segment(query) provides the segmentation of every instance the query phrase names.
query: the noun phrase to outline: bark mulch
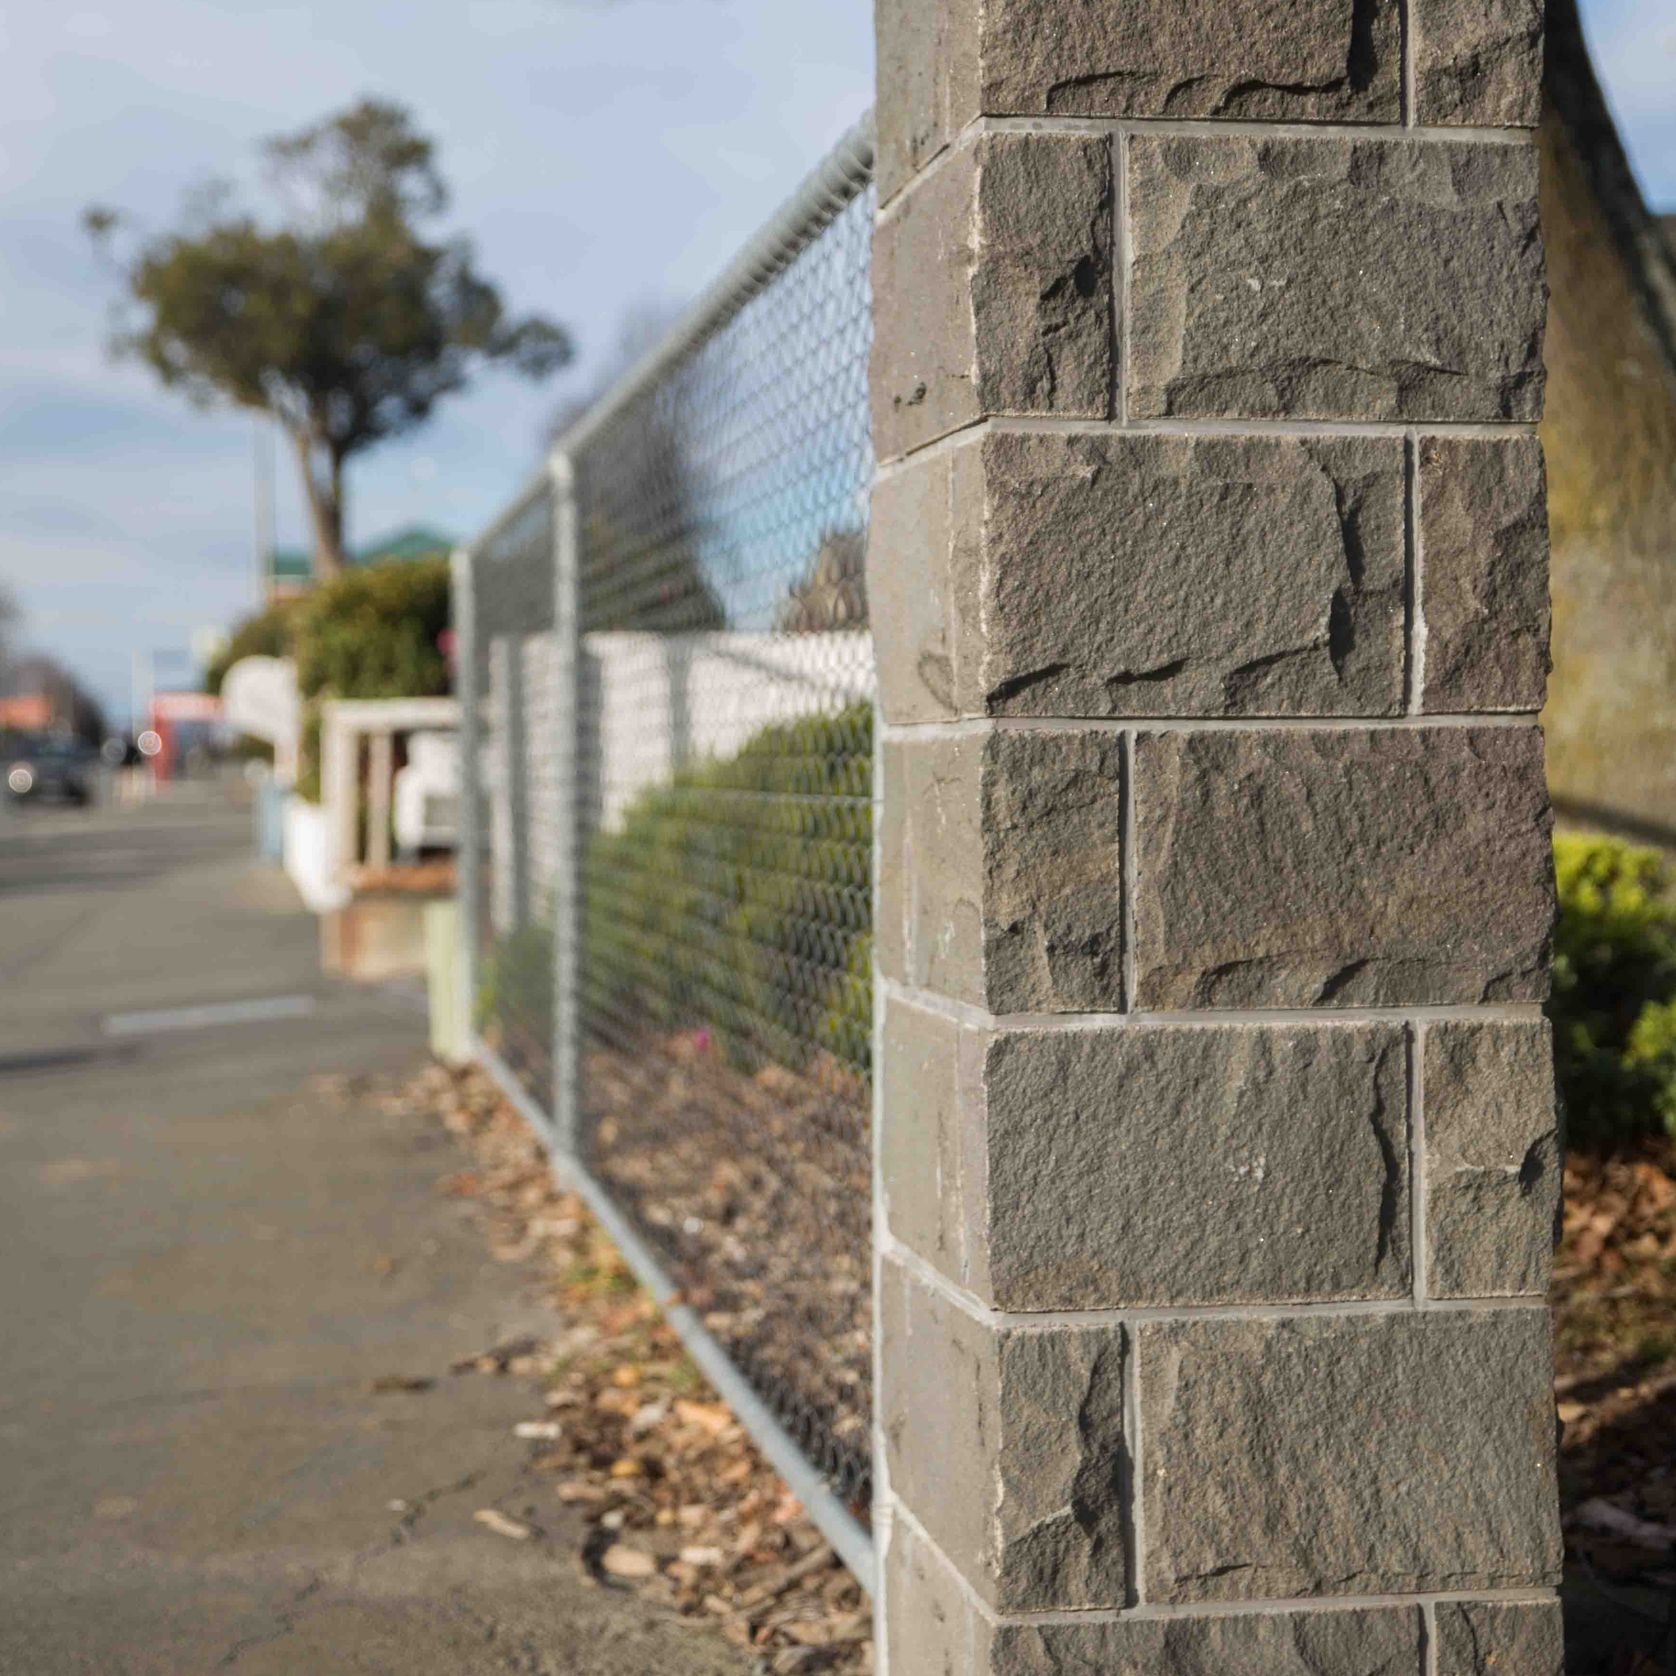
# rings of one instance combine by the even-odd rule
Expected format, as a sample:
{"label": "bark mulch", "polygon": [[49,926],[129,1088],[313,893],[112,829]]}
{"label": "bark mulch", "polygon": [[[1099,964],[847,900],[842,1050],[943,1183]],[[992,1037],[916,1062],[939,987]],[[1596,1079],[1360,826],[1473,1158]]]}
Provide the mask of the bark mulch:
{"label": "bark mulch", "polygon": [[[545,1393],[523,1428],[556,1498],[583,1510],[589,1531],[582,1562],[602,1585],[637,1588],[756,1654],[762,1674],[872,1671],[871,1616],[866,1598],[688,1357],[580,1199],[555,1189],[543,1149],[483,1073],[433,1068],[376,1096],[392,1108],[436,1116],[467,1150],[469,1162],[438,1187],[481,1208],[494,1255],[506,1261],[535,1260],[548,1299],[564,1324],[552,1340],[491,1347],[455,1371],[535,1376]],[[1604,1636],[1605,1652],[1571,1668],[1574,1676],[1676,1676],[1676,1298],[1676,1143],[1649,1142],[1607,1156],[1577,1155],[1566,1162],[1564,1219],[1554,1284],[1562,1509],[1568,1564],[1568,1626],[1575,1600],[1634,1631]],[[663,1205],[676,1227],[712,1223],[715,1206]],[[625,1167],[641,1193],[660,1200],[643,1159]],[[840,1334],[857,1330],[848,1304],[834,1311]]]}
{"label": "bark mulch", "polygon": [[1567,1595],[1589,1616],[1609,1620],[1615,1608],[1621,1630],[1606,1637],[1620,1644],[1590,1666],[1614,1676],[1676,1675],[1676,1143],[1650,1141],[1612,1154],[1574,1154],[1566,1164],[1563,1230],[1553,1291],[1557,1352],[1556,1394],[1562,1429],[1560,1475],[1568,1567],[1576,1583]]}
{"label": "bark mulch", "polygon": [[469,1154],[465,1167],[439,1181],[439,1192],[475,1202],[485,1217],[492,1254],[503,1261],[533,1263],[545,1296],[563,1323],[552,1339],[493,1346],[455,1366],[456,1374],[531,1376],[544,1394],[518,1432],[530,1441],[537,1473],[549,1476],[553,1497],[582,1511],[589,1529],[581,1563],[602,1586],[634,1588],[666,1604],[685,1619],[752,1651],[761,1676],[861,1676],[872,1671],[871,1609],[867,1598],[726,1407],[717,1399],[581,1200],[555,1188],[544,1151],[484,1074],[433,1067],[376,1097],[391,1108],[438,1116]]}

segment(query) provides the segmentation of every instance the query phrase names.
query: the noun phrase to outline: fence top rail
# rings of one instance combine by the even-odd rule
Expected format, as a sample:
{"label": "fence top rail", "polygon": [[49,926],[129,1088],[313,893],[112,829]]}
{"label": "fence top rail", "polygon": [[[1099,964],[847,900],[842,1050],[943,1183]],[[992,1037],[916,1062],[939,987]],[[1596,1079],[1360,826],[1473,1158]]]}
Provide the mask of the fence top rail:
{"label": "fence top rail", "polygon": [[458,725],[459,709],[457,700],[451,697],[427,698],[351,699],[328,700],[323,707],[325,722],[356,731],[398,731],[444,729]]}
{"label": "fence top rail", "polygon": [[536,470],[510,503],[505,506],[475,539],[466,544],[462,550],[468,563],[474,563],[492,543],[521,516],[532,508],[552,487],[551,469],[545,464]]}
{"label": "fence top rail", "polygon": [[[870,110],[852,127],[761,230],[746,244],[734,261],[677,322],[669,334],[561,434],[552,452],[556,458],[570,457],[582,448],[601,428],[703,340],[716,332],[807,248],[871,182],[874,166],[874,118]],[[470,562],[553,487],[551,461],[538,469],[511,501],[464,550]]]}
{"label": "fence top rail", "polygon": [[725,270],[674,325],[669,334],[559,436],[554,452],[575,455],[609,422],[697,346],[720,329],[802,253],[872,181],[874,162],[874,118],[870,111],[853,126]]}

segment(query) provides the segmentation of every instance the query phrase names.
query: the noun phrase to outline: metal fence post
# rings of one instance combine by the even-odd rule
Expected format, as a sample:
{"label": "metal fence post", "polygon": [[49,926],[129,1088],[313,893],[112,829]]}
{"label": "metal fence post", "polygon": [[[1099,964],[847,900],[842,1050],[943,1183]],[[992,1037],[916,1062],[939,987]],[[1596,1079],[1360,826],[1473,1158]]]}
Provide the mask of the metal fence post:
{"label": "metal fence post", "polygon": [[581,879],[578,731],[581,723],[580,542],[573,463],[570,454],[560,448],[549,459],[553,498],[554,622],[557,691],[555,736],[551,742],[558,795],[553,912],[554,1009],[552,1114],[555,1150],[561,1159],[575,1159],[579,1145],[579,1098]]}
{"label": "metal fence post", "polygon": [[470,1043],[474,1038],[474,998],[477,990],[478,898],[481,869],[479,846],[481,696],[478,691],[476,629],[474,611],[472,549],[460,546],[451,555],[451,595],[455,648],[455,684],[459,708],[456,888],[459,910],[459,993],[461,1042]]}

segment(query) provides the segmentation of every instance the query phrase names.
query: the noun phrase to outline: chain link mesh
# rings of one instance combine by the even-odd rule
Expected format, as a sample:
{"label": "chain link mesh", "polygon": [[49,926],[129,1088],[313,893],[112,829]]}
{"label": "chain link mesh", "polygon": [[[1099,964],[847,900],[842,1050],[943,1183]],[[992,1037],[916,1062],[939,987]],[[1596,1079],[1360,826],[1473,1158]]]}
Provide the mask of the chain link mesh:
{"label": "chain link mesh", "polygon": [[869,1497],[871,1201],[869,1117],[872,662],[863,571],[871,451],[867,413],[871,189],[862,189],[763,289],[591,432],[576,455],[581,593],[579,851],[582,857],[580,1143],[587,1159],[737,1365],[842,1496],[859,1509]]}
{"label": "chain link mesh", "polygon": [[871,183],[852,141],[804,189],[814,207],[776,222],[698,330],[607,399],[566,443],[574,486],[576,602],[556,601],[555,502],[550,479],[527,492],[468,555],[465,889],[474,948],[476,1028],[564,1148],[572,1144],[711,1333],[842,1500],[862,1514],[870,1496],[872,659],[863,568],[872,459],[867,412]]}
{"label": "chain link mesh", "polygon": [[470,918],[475,930],[476,1028],[542,1111],[550,1110],[553,1090],[555,839],[562,815],[552,742],[564,720],[559,711],[557,641],[554,629],[554,515],[551,489],[544,483],[526,497],[472,553],[472,675],[477,706],[476,762],[468,793],[476,798],[475,855],[466,875],[477,895]]}

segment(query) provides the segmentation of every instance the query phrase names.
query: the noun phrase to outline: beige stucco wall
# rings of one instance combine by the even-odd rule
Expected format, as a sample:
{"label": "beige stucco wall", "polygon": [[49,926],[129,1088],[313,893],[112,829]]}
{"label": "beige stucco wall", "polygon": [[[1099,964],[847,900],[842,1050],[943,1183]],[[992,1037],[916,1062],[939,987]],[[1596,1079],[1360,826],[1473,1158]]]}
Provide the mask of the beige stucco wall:
{"label": "beige stucco wall", "polygon": [[1563,813],[1589,812],[1583,806],[1676,832],[1676,381],[1630,287],[1628,275],[1567,138],[1551,116],[1542,130],[1543,210],[1552,291],[1547,344],[1548,400],[1543,432],[1550,482],[1554,666],[1545,713],[1550,783]]}

